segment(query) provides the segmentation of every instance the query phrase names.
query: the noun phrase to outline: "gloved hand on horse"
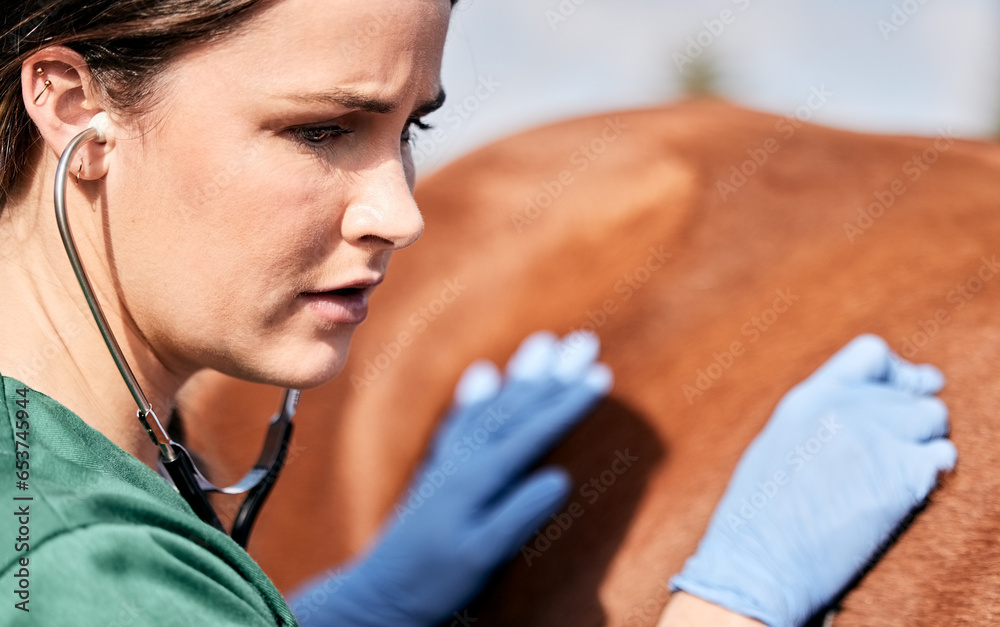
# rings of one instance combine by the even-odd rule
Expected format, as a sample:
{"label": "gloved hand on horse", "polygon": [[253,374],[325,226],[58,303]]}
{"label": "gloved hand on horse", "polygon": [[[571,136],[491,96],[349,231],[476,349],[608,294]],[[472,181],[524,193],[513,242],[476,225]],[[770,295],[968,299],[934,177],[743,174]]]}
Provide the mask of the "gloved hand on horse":
{"label": "gloved hand on horse", "polygon": [[943,375],[933,366],[910,364],[895,356],[881,339],[870,335],[856,338],[781,400],[765,428],[745,451],[696,551],[670,586],[772,626],[799,626],[834,599],[892,536],[898,525],[935,487],[939,471],[953,469],[957,450],[948,439],[947,406],[934,396],[944,385]]}
{"label": "gloved hand on horse", "polygon": [[561,340],[543,331],[527,338],[509,361],[504,377],[491,362],[479,361],[469,366],[457,385],[453,405],[437,433],[424,464],[375,543],[366,553],[337,575],[322,576],[299,591],[290,602],[303,627],[333,626],[424,627],[438,624],[473,598],[497,567],[511,558],[531,534],[564,503],[571,486],[567,474],[559,468],[531,469],[538,459],[588,414],[590,409],[609,392],[613,380],[609,369],[596,361],[600,343],[594,334],[574,333]]}

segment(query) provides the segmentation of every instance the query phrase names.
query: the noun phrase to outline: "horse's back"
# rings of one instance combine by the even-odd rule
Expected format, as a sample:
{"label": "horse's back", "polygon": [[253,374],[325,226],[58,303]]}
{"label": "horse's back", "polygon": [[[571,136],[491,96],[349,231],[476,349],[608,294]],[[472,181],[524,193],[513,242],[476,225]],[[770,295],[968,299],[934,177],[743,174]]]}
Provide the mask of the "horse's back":
{"label": "horse's back", "polygon": [[[594,329],[617,379],[611,398],[545,461],[567,466],[577,483],[565,509],[534,537],[471,610],[480,625],[653,625],[667,599],[666,582],[692,552],[739,456],[783,394],[849,339],[865,331],[880,334],[910,360],[934,362],[945,371],[959,466],[918,519],[844,603],[843,625],[982,624],[999,612],[1000,506],[995,440],[1000,392],[991,371],[1000,352],[1000,329],[992,323],[1000,301],[1000,147],[940,137],[891,137],[848,133],[714,103],[689,103],[667,108],[596,116],[529,131],[474,153],[425,180],[416,194],[428,225],[421,243],[396,255],[367,322],[358,330],[349,364],[337,381],[304,395],[291,459],[251,544],[252,553],[283,588],[358,551],[401,495],[462,368],[479,356],[503,363],[521,339],[534,330]],[[195,443],[223,474],[250,465],[262,423],[237,416],[200,421],[201,416],[277,402],[274,391],[223,379],[206,380],[186,404]]]}

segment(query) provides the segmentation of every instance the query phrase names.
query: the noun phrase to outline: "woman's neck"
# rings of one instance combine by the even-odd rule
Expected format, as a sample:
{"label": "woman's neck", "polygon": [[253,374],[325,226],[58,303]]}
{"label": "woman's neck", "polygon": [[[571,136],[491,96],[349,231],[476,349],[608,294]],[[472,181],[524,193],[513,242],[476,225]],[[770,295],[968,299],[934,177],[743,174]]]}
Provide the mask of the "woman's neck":
{"label": "woman's neck", "polygon": [[[97,327],[64,250],[52,210],[51,182],[54,176],[54,163],[47,158],[30,185],[0,213],[0,349],[0,373],[17,379],[60,402],[129,453],[155,469],[157,451],[136,417],[136,405],[123,380]],[[112,331],[145,394],[165,427],[174,394],[187,377],[170,374],[129,323],[117,295],[100,234],[101,212],[71,184],[66,192],[75,238],[91,281]]]}

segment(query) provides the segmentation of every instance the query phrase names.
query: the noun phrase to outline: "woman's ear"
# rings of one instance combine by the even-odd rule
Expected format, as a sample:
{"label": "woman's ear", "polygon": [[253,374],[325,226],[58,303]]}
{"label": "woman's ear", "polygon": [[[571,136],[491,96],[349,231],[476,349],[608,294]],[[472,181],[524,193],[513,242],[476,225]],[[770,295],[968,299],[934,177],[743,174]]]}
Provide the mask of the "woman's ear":
{"label": "woman's ear", "polygon": [[[78,134],[86,129],[94,116],[104,108],[86,62],[80,54],[65,46],[54,46],[37,52],[23,62],[21,75],[23,100],[28,113],[48,149],[58,158],[68,143]],[[81,179],[96,180],[105,176],[108,168],[107,154],[113,149],[113,128],[106,143],[90,142],[80,148],[77,158],[81,163],[70,164],[70,172]]]}

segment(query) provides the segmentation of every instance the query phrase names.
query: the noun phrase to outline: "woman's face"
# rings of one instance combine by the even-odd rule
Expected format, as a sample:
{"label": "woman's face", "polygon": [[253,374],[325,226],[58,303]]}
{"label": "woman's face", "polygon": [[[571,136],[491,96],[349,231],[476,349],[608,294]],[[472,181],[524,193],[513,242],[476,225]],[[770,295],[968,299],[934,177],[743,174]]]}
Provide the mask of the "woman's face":
{"label": "woman's face", "polygon": [[245,24],[237,34],[185,54],[162,78],[159,97],[149,114],[136,122],[118,121],[106,183],[110,244],[124,305],[136,326],[167,367],[181,374],[207,366],[246,379],[304,388],[324,383],[341,371],[354,330],[366,313],[368,295],[385,273],[392,252],[416,241],[423,222],[411,195],[414,176],[407,137],[415,121],[441,103],[440,63],[450,10],[449,0],[280,0]]}

